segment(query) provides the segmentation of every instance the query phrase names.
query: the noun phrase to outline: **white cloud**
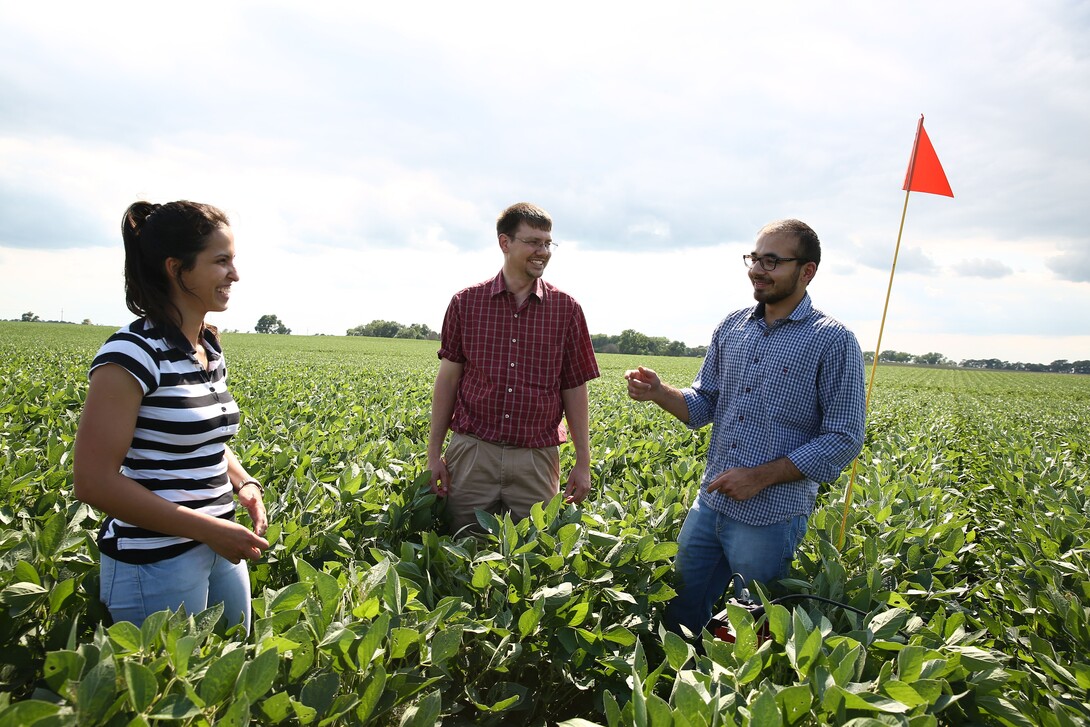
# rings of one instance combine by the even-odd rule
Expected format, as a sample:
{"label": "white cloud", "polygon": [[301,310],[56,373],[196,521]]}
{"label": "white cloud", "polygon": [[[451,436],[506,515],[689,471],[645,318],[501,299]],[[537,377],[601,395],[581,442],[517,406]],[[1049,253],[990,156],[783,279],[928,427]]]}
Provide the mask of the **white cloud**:
{"label": "white cloud", "polygon": [[[876,333],[904,197],[900,190],[916,120],[921,112],[957,197],[911,195],[886,335],[898,350],[1013,359],[1033,336],[1057,358],[1085,358],[1088,332],[1077,313],[1089,307],[1090,243],[1085,234],[1083,191],[1090,186],[1088,14],[1075,4],[965,2],[782,7],[720,3],[553,3],[546,12],[503,3],[311,4],[285,1],[173,6],[126,2],[65,8],[5,2],[0,43],[0,317],[65,306],[67,316],[122,323],[127,317],[121,301],[118,219],[132,200],[191,198],[223,206],[234,220],[244,278],[223,327],[250,329],[259,315],[274,311],[297,331],[336,333],[378,317],[438,326],[450,293],[499,269],[493,218],[506,204],[525,198],[551,211],[560,247],[548,276],[580,297],[595,331],[617,333],[625,327],[703,345],[722,314],[751,300],[738,257],[764,222],[791,215],[809,221],[822,237],[826,257],[812,291],[817,303],[868,337]],[[1037,314],[1043,301],[1058,303],[1047,335]]]}

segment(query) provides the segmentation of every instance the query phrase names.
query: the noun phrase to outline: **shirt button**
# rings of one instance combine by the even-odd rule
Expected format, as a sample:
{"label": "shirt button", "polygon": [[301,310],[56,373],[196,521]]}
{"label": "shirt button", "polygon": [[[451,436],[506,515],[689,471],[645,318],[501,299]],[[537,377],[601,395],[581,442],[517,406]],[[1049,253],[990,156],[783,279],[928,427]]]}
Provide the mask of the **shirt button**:
{"label": "shirt button", "polygon": [[508,393],[512,393],[513,392],[513,388],[509,388],[507,389]]}
{"label": "shirt button", "polygon": [[739,416],[738,419],[740,422],[744,421],[744,416]]}
{"label": "shirt button", "polygon": [[749,387],[747,387],[744,389],[745,393],[749,393],[751,392],[751,388]]}
{"label": "shirt button", "polygon": [[737,449],[737,444],[732,444],[731,447],[732,451],[734,449]]}
{"label": "shirt button", "polygon": [[215,388],[213,387],[209,387],[209,391],[214,393],[215,392]]}
{"label": "shirt button", "polygon": [[221,407],[221,411],[225,412],[227,411],[226,407]]}
{"label": "shirt button", "polygon": [[754,363],[758,363],[759,361],[759,357],[755,357],[754,359]]}
{"label": "shirt button", "polygon": [[509,419],[510,417],[510,415],[509,414],[505,414],[504,417],[505,419]]}
{"label": "shirt button", "polygon": [[517,339],[516,340],[515,338],[511,339],[512,344],[513,343],[517,343]]}
{"label": "shirt button", "polygon": [[514,318],[518,318],[519,316],[516,312],[514,315]]}
{"label": "shirt button", "polygon": [[515,367],[515,363],[513,362],[511,362],[510,365],[510,367]]}

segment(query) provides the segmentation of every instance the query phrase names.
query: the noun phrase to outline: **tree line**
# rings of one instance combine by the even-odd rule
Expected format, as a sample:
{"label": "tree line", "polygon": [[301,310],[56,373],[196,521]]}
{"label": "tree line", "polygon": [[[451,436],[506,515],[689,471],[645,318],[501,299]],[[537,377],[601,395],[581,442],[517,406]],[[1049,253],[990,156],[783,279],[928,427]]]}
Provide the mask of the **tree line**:
{"label": "tree line", "polygon": [[[905,352],[889,350],[880,352],[879,363],[894,363],[916,365],[955,367],[971,369],[1063,373],[1082,374],[1090,374],[1090,360],[1081,360],[1071,361],[1064,359],[1056,360],[1048,364],[1038,363],[1010,362],[995,358],[983,359],[966,359],[956,362],[937,352],[915,355]],[[864,360],[869,364],[874,361],[874,351],[865,351]]]}
{"label": "tree line", "polygon": [[417,323],[406,325],[393,321],[376,319],[369,323],[351,328],[346,331],[346,336],[360,336],[424,340],[439,340],[440,335],[425,324]]}

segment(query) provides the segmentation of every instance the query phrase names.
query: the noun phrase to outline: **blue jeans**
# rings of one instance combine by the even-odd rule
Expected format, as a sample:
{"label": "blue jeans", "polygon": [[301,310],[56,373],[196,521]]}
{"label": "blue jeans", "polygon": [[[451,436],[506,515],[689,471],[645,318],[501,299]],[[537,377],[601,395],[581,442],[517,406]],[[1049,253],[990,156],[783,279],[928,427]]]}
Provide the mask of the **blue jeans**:
{"label": "blue jeans", "polygon": [[[680,634],[682,625],[697,636],[711,618],[713,606],[732,584],[737,590],[753,580],[763,583],[770,583],[786,576],[798,545],[807,531],[807,516],[802,515],[765,526],[750,526],[722,515],[700,502],[699,497],[688,513],[678,538],[679,549],[674,563],[679,579],[678,594],[666,607],[665,626]],[[742,582],[730,583],[734,573],[742,575]]]}
{"label": "blue jeans", "polygon": [[150,614],[167,609],[174,611],[184,604],[187,614],[197,614],[214,604],[222,602],[228,625],[244,623],[246,634],[250,631],[251,613],[251,591],[246,562],[234,564],[215,553],[209,546],[201,544],[185,553],[159,562],[138,565],[120,562],[102,553],[100,569],[100,597],[115,621],[130,621],[139,627]]}

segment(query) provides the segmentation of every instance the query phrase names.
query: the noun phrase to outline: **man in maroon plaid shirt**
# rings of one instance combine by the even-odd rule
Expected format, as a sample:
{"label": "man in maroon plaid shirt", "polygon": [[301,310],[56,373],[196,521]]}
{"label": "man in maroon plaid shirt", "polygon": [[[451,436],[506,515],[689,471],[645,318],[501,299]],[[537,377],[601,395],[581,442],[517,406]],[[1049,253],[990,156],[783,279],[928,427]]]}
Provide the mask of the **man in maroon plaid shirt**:
{"label": "man in maroon plaid shirt", "polygon": [[[449,304],[442,327],[439,370],[435,381],[427,456],[433,491],[446,499],[452,534],[476,525],[476,509],[497,513],[509,511],[514,519],[527,517],[533,504],[551,499],[559,492],[559,445],[566,440],[564,417],[577,455],[564,492],[567,502],[583,502],[591,488],[587,381],[600,376],[582,308],[572,297],[541,279],[554,248],[551,218],[545,211],[529,203],[518,203],[505,210],[497,220],[498,244],[504,255],[504,267],[495,277],[457,292]],[[444,456],[443,447],[448,428],[453,432]]]}

